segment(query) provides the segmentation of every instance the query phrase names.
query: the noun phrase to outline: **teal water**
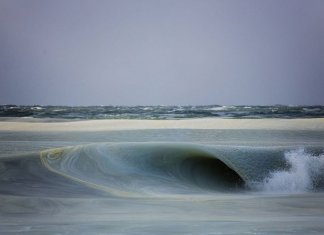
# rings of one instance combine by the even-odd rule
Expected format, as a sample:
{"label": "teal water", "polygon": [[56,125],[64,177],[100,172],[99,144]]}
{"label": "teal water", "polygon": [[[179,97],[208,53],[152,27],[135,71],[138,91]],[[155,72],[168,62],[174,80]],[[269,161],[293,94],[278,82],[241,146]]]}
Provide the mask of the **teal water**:
{"label": "teal water", "polygon": [[148,130],[101,132],[0,132],[1,157],[0,162],[0,234],[181,234],[324,234],[324,207],[323,180],[324,164],[323,145],[324,135],[323,131],[237,130]]}

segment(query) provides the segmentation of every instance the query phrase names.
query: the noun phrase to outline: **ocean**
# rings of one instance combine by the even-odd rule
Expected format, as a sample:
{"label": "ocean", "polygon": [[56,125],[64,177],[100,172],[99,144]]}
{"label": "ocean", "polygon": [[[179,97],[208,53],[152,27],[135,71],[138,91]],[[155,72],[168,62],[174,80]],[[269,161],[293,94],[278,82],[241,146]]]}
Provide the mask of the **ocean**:
{"label": "ocean", "polygon": [[76,120],[95,119],[151,119],[155,120],[172,119],[202,118],[206,118],[210,117],[215,118],[287,118],[317,118],[324,117],[324,106],[287,106],[283,105],[265,106],[224,106],[218,105],[196,106],[110,106],[42,106],[36,105],[32,106],[0,105],[0,117],[4,118],[9,117],[40,118]]}
{"label": "ocean", "polygon": [[145,106],[128,107],[108,106],[84,107],[46,106],[22,106],[4,105],[0,110],[0,234],[67,234],[71,235],[132,234],[140,235],[155,234],[324,234],[324,108],[320,106]]}

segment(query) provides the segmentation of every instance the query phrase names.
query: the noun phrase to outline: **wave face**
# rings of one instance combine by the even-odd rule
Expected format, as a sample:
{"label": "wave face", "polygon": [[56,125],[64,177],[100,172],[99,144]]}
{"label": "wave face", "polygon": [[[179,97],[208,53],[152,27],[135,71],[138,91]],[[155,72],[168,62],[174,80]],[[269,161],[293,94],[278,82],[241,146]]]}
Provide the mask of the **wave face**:
{"label": "wave face", "polygon": [[[33,196],[42,195],[61,195],[75,197],[91,195],[118,197],[163,197],[181,195],[208,195],[216,193],[231,193],[253,191],[265,193],[319,191],[324,189],[324,157],[322,149],[312,148],[295,150],[281,147],[233,147],[175,143],[102,143],[96,144],[62,148],[43,151],[38,155],[30,155],[13,158],[1,159],[0,164],[0,186],[2,193]],[[21,184],[21,190],[16,189]]]}
{"label": "wave face", "polygon": [[281,105],[269,106],[221,106],[217,105],[201,106],[115,106],[58,106],[27,106],[5,105],[0,105],[0,117],[28,117],[48,119],[96,119],[172,119],[215,117],[236,118],[317,118],[324,117],[324,106],[285,106]]}
{"label": "wave face", "polygon": [[54,172],[76,181],[83,183],[91,187],[99,189],[116,196],[127,196],[179,194],[193,194],[211,191],[231,191],[242,189],[244,185],[244,181],[237,172],[210,153],[194,146],[169,144],[149,144],[98,144],[85,146],[81,146],[57,151],[48,151],[43,153],[41,157],[43,164]]}
{"label": "wave face", "polygon": [[15,157],[4,157],[0,158],[0,194],[5,195],[40,197],[80,197],[101,196],[105,196],[102,192],[76,183],[60,175],[50,171],[41,162],[38,154],[29,154]]}

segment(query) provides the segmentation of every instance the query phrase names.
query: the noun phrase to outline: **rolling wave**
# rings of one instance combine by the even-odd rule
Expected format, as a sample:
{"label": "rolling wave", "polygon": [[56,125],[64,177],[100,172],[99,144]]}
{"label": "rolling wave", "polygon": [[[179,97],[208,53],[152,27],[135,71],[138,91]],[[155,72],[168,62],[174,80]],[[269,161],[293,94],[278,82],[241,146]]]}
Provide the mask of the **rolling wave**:
{"label": "rolling wave", "polygon": [[120,197],[162,197],[180,195],[202,195],[221,192],[230,193],[250,191],[275,192],[302,192],[310,190],[320,190],[324,188],[324,156],[321,149],[302,149],[296,150],[281,148],[211,146],[194,144],[168,143],[102,143],[46,150],[38,154],[7,158],[0,158],[0,185],[1,193],[35,196],[39,195],[80,197],[90,195]]}
{"label": "rolling wave", "polygon": [[242,188],[244,181],[236,171],[222,161],[206,151],[191,146],[166,144],[116,144],[112,145],[102,144],[97,144],[62,150],[61,152],[44,152],[41,158],[44,164],[51,170],[72,179],[102,190],[117,196],[129,196],[171,194],[179,194],[196,193],[214,190],[227,191]]}

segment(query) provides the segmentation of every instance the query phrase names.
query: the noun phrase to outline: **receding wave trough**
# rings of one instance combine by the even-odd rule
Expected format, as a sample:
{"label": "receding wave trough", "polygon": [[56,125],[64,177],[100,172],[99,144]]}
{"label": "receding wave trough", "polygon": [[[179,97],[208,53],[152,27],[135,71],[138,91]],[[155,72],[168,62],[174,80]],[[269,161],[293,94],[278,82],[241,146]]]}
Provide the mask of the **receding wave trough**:
{"label": "receding wave trough", "polygon": [[33,196],[42,195],[54,196],[85,197],[89,195],[120,197],[164,197],[182,195],[195,195],[219,193],[232,193],[246,191],[279,192],[301,192],[313,190],[318,191],[323,189],[324,183],[324,156],[321,149],[297,149],[262,147],[238,147],[212,146],[195,144],[159,143],[102,143],[55,149],[43,151],[39,154],[32,154],[16,157],[2,158],[0,164],[1,179],[0,184],[2,193]]}

